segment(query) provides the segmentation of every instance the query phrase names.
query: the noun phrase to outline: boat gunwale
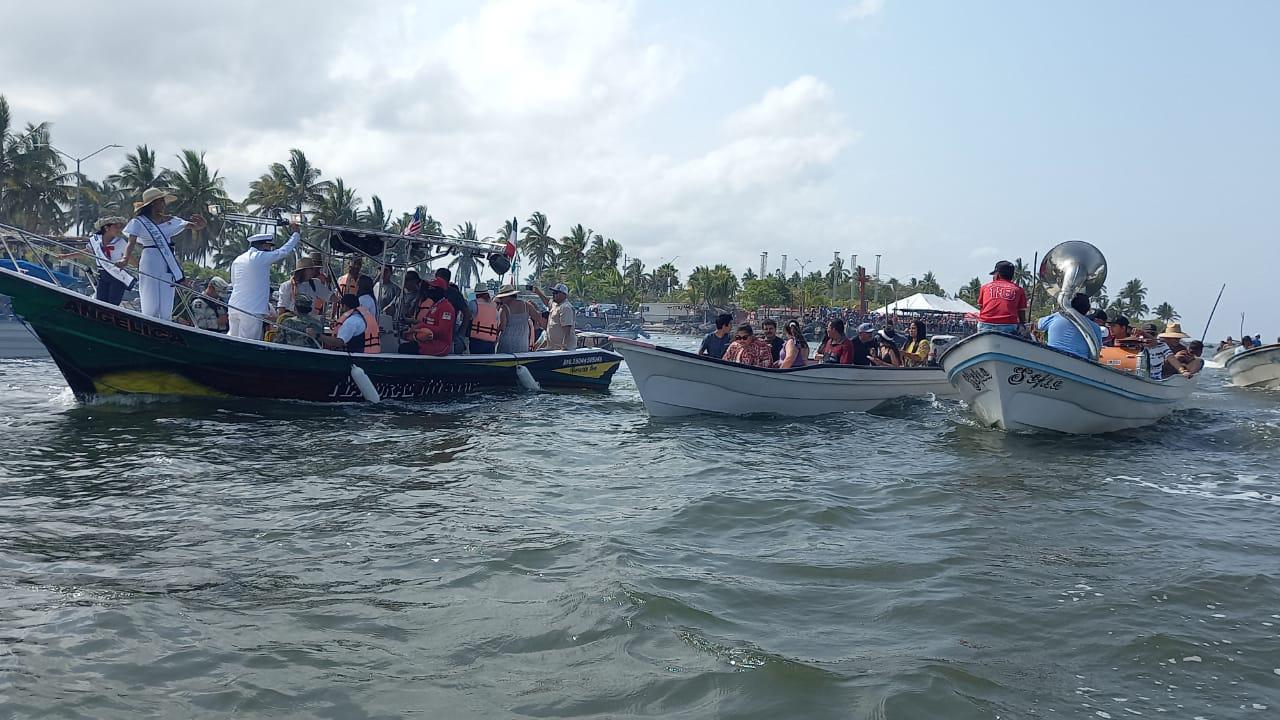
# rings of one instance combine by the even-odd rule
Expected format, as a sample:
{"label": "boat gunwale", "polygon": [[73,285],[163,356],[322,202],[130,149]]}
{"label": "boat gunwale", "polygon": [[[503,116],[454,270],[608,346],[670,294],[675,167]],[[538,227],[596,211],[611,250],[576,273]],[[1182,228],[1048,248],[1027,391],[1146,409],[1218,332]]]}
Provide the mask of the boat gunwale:
{"label": "boat gunwale", "polygon": [[759,372],[767,374],[784,375],[821,369],[841,371],[894,371],[917,372],[924,371],[943,372],[940,366],[913,367],[885,366],[866,366],[831,363],[811,363],[802,367],[782,368],[768,368],[748,365],[722,359],[703,356],[693,352],[624,338],[612,337],[615,346],[634,348],[641,351],[650,350],[676,356],[682,359],[741,370]]}

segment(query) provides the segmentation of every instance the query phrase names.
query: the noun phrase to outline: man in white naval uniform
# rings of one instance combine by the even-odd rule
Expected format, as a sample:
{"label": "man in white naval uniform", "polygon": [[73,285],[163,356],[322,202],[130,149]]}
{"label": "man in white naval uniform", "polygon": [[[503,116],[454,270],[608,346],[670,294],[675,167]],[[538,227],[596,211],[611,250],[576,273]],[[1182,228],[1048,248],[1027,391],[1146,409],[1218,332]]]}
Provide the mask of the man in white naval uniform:
{"label": "man in white naval uniform", "polygon": [[279,249],[274,249],[274,233],[252,235],[248,240],[250,247],[232,262],[230,270],[232,288],[228,312],[228,332],[230,336],[256,340],[261,340],[263,336],[263,320],[270,309],[270,266],[290,256],[300,241],[299,226],[295,223],[290,226],[292,234],[287,243]]}

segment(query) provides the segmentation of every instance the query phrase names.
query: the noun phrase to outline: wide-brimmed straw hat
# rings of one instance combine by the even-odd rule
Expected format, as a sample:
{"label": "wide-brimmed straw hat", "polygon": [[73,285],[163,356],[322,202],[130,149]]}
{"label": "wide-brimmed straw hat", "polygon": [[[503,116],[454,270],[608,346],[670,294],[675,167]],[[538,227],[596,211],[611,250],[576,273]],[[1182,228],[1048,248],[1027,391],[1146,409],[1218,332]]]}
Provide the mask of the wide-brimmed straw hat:
{"label": "wide-brimmed straw hat", "polygon": [[167,191],[156,188],[149,188],[144,191],[140,201],[134,203],[135,214],[142,209],[158,199],[163,198],[166,203],[177,202],[177,197]]}
{"label": "wide-brimmed straw hat", "polygon": [[1174,339],[1181,339],[1191,337],[1181,331],[1180,323],[1172,323],[1167,326],[1165,331],[1160,333],[1157,337],[1163,339],[1167,338]]}
{"label": "wide-brimmed straw hat", "polygon": [[299,270],[314,268],[317,268],[321,266],[320,258],[309,255],[299,258],[294,269]]}
{"label": "wide-brimmed straw hat", "polygon": [[503,285],[495,296],[495,299],[499,299],[507,297],[513,297],[518,295],[519,291],[515,286],[509,284],[507,285]]}
{"label": "wide-brimmed straw hat", "polygon": [[479,296],[480,295],[491,296],[492,294],[490,288],[486,285],[478,285],[474,291],[475,295]]}
{"label": "wide-brimmed straw hat", "polygon": [[94,225],[95,231],[100,232],[106,226],[116,224],[124,225],[128,222],[127,219],[121,216],[105,216],[97,219]]}

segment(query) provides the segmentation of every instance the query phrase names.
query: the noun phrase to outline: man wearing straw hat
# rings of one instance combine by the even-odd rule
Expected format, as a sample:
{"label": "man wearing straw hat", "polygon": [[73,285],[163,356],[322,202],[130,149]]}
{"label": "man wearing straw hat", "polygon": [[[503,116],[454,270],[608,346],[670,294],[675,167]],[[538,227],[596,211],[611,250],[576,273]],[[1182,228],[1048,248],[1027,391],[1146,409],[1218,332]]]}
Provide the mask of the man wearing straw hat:
{"label": "man wearing straw hat", "polygon": [[124,258],[127,242],[121,232],[127,221],[123,216],[106,216],[98,219],[95,223],[95,231],[87,242],[100,271],[95,296],[98,300],[119,306],[125,292],[135,286],[137,280],[117,264]]}
{"label": "man wearing straw hat", "polygon": [[313,305],[312,311],[316,317],[323,317],[326,301],[332,294],[330,287],[321,277],[322,260],[319,253],[312,253],[299,259],[291,278],[280,285],[277,312],[293,312],[295,308],[295,300],[300,290],[311,297]]}
{"label": "man wearing straw hat", "polygon": [[189,226],[198,231],[204,228],[207,222],[200,216],[195,214],[188,220],[170,216],[166,213],[167,204],[176,201],[176,196],[156,188],[148,188],[134,205],[135,215],[124,228],[123,232],[130,239],[124,257],[116,264],[121,267],[128,263],[136,246],[143,247],[138,263],[141,312],[151,317],[171,321],[174,301],[174,285],[186,279],[174,252],[173,238]]}

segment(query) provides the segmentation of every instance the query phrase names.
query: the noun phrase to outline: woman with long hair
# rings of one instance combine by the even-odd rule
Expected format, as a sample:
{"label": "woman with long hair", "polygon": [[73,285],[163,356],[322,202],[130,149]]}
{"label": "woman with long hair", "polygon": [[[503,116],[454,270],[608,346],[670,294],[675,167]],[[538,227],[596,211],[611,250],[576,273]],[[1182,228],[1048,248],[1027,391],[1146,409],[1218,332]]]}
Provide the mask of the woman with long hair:
{"label": "woman with long hair", "polygon": [[932,346],[928,338],[925,323],[918,319],[912,321],[908,326],[908,341],[902,351],[905,367],[922,367],[927,365]]}
{"label": "woman with long hair", "polygon": [[879,346],[874,352],[876,357],[881,361],[878,365],[898,367],[903,366],[903,359],[901,351],[897,344],[897,334],[890,328],[886,328],[879,331],[877,338]]}
{"label": "woman with long hair", "polygon": [[800,324],[793,319],[785,326],[785,333],[787,337],[778,365],[779,368],[803,367],[808,363],[809,349]]}
{"label": "woman with long hair", "polygon": [[122,268],[128,264],[137,246],[143,248],[138,263],[139,273],[139,299],[143,314],[168,321],[172,319],[176,283],[189,284],[175,255],[173,237],[190,227],[195,230],[202,230],[206,224],[202,216],[194,215],[188,220],[168,215],[167,204],[177,202],[176,196],[157,188],[148,188],[139,201],[134,203],[135,215],[124,227],[123,234],[129,238],[123,257],[116,265]]}

